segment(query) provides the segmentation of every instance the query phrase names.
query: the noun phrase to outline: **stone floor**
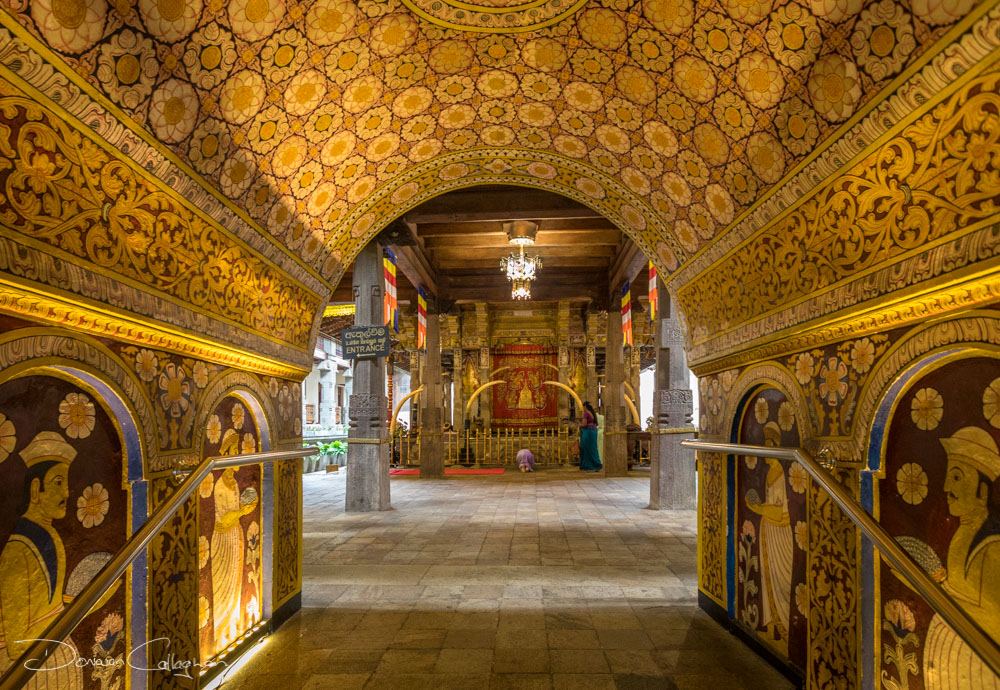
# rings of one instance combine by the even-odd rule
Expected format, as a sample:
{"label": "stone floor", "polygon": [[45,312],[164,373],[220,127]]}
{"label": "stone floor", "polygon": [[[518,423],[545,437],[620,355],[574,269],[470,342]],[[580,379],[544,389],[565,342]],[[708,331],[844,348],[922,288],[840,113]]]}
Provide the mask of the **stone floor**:
{"label": "stone floor", "polygon": [[550,688],[555,689],[641,688],[791,688],[782,676],[711,620],[696,605],[696,531],[693,511],[647,511],[649,477],[607,478],[566,469],[492,476],[451,477],[436,481],[397,476],[392,483],[393,511],[371,514],[344,514],[344,474],[313,474],[304,476],[304,608],[269,638],[256,655],[224,683],[223,688],[338,689]]}

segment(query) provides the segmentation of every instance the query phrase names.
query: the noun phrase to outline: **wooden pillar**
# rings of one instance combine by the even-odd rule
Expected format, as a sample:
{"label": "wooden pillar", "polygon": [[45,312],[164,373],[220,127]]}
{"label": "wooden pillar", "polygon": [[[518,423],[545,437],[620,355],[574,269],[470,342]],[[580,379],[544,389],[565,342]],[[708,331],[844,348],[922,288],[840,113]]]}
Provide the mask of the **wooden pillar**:
{"label": "wooden pillar", "polygon": [[[492,393],[489,388],[478,396],[477,402],[484,425],[485,430],[488,431],[491,423],[491,411]],[[491,360],[489,347],[480,347],[480,379],[481,385],[491,380]]]}
{"label": "wooden pillar", "polygon": [[656,365],[654,399],[654,427],[651,438],[651,464],[650,509],[696,509],[696,466],[694,451],[680,447],[681,440],[695,438],[692,424],[693,406],[693,394],[685,359],[683,336],[680,321],[672,314],[668,294],[664,285],[659,281],[658,293],[661,297],[661,307],[656,326]]}
{"label": "wooden pillar", "polygon": [[[387,400],[385,393],[386,362],[382,357],[353,360],[353,390],[349,400],[350,426],[348,445],[345,507],[347,512],[370,512],[390,509],[389,467],[390,450],[386,421]],[[373,241],[361,251],[354,263],[352,287],[355,300],[355,326],[384,325],[383,301],[384,279],[381,245]]]}
{"label": "wooden pillar", "polygon": [[[605,382],[603,404],[605,420],[604,443],[605,458],[603,459],[606,476],[626,476],[627,470],[624,388],[625,367],[623,347],[622,320],[621,310],[613,306],[608,312],[605,364]],[[612,299],[612,305],[617,303]]]}
{"label": "wooden pillar", "polygon": [[464,407],[465,403],[464,392],[464,384],[462,374],[462,365],[463,353],[460,348],[453,349],[453,370],[452,379],[454,384],[453,401],[452,422],[454,429],[461,432],[464,428]]}
{"label": "wooden pillar", "polygon": [[420,448],[420,478],[440,478],[444,476],[444,461],[442,429],[443,423],[443,413],[440,340],[440,314],[429,312],[427,316],[427,334],[425,362],[422,380],[424,391],[420,394],[421,402],[421,430],[419,438]]}
{"label": "wooden pillar", "polygon": [[[421,385],[420,366],[420,352],[415,349],[408,351],[410,372],[410,390],[415,391]],[[418,400],[419,396],[415,396],[409,400],[409,425],[411,429],[415,429],[419,427],[419,418],[418,414],[419,406]]]}
{"label": "wooden pillar", "polygon": [[[595,345],[587,345],[585,350],[586,368],[586,388],[584,400],[589,401],[596,409],[598,406],[598,378],[596,353],[597,349]],[[582,410],[578,412],[582,417]]]}

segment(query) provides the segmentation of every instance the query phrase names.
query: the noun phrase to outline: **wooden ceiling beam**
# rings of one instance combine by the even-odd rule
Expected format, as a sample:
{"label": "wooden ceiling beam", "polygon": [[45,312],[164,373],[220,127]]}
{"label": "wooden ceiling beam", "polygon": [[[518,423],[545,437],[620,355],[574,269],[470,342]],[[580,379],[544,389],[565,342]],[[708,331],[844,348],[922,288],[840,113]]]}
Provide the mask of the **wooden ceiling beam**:
{"label": "wooden ceiling beam", "polygon": [[[499,259],[489,258],[483,258],[473,259],[465,258],[463,259],[438,259],[437,264],[442,272],[446,272],[450,275],[465,272],[494,270],[500,273]],[[611,261],[611,257],[573,257],[551,256],[543,259],[543,271],[553,268],[562,268],[569,267],[589,269],[594,268],[609,269]]]}
{"label": "wooden ceiling beam", "polygon": [[549,192],[517,188],[512,189],[485,191],[464,191],[447,193],[426,202],[406,215],[407,221],[419,224],[428,223],[446,223],[476,221],[487,221],[500,222],[519,219],[534,220],[550,219],[593,218],[601,217],[599,213],[571,199]]}
{"label": "wooden ceiling beam", "polygon": [[434,267],[421,240],[417,237],[413,225],[407,223],[411,236],[412,244],[401,245],[393,247],[397,260],[397,267],[407,278],[414,287],[421,285],[432,295],[439,294],[442,278]]}
{"label": "wooden ceiling beam", "polygon": [[648,265],[648,260],[645,255],[632,240],[626,237],[622,247],[616,255],[612,265],[609,289],[613,292],[618,291],[626,280],[633,282],[643,267]]}
{"label": "wooden ceiling beam", "polygon": [[476,291],[466,290],[461,290],[450,293],[449,297],[459,304],[463,304],[479,302],[498,303],[508,302],[530,308],[535,302],[550,301],[581,301],[607,305],[606,288],[602,285],[551,285],[533,284],[531,288],[532,299],[525,301],[516,301],[511,299],[509,286],[484,288]]}
{"label": "wooden ceiling beam", "polygon": [[[503,237],[502,224],[497,222],[475,221],[464,221],[459,220],[451,223],[435,223],[427,222],[416,225],[418,236],[424,238],[473,234],[477,235],[488,234]],[[548,219],[539,221],[539,232],[584,231],[619,230],[612,222],[602,217],[594,217],[585,219]]]}
{"label": "wooden ceiling beam", "polygon": [[[464,259],[494,259],[498,262],[500,258],[510,255],[513,248],[507,245],[500,247],[440,247],[433,250],[432,254],[435,261],[459,260]],[[616,248],[608,246],[578,246],[561,247],[534,247],[526,251],[527,254],[540,256],[544,262],[547,257],[557,256],[564,257],[605,257],[611,260],[616,254]]]}
{"label": "wooden ceiling beam", "polygon": [[[581,245],[617,247],[621,240],[621,233],[617,230],[593,230],[548,232],[539,230],[534,244],[525,251],[532,251],[543,246],[574,246]],[[441,247],[502,247],[514,250],[502,233],[493,234],[471,234],[425,237],[423,240],[427,248],[431,250]]]}

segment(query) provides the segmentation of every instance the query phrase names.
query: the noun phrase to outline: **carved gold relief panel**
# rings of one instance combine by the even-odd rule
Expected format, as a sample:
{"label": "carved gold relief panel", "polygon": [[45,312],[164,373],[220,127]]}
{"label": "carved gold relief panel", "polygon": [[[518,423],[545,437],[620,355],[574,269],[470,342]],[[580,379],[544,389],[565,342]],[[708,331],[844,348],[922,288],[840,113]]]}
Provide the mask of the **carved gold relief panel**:
{"label": "carved gold relief panel", "polygon": [[302,350],[309,344],[313,318],[320,308],[319,297],[297,284],[219,228],[183,204],[172,193],[146,178],[132,165],[106,152],[99,142],[69,126],[68,122],[50,111],[0,73],[0,225],[28,246],[43,247],[59,256],[162,295],[172,301]]}
{"label": "carved gold relief panel", "polygon": [[[710,341],[736,327],[761,318],[841,285],[845,280],[884,267],[997,220],[1000,183],[993,164],[1000,153],[1000,78],[995,67],[969,81],[948,99],[929,110],[850,169],[815,192],[783,218],[679,290],[678,299],[689,320],[693,342],[705,345],[699,353],[711,350]],[[872,285],[868,295],[834,293],[811,316],[832,313],[889,290]],[[889,280],[892,289],[899,289],[926,277],[926,267],[911,266],[908,273]],[[978,248],[949,269],[953,270],[996,254],[996,246],[983,251]],[[773,323],[771,331],[789,325],[788,318]]]}

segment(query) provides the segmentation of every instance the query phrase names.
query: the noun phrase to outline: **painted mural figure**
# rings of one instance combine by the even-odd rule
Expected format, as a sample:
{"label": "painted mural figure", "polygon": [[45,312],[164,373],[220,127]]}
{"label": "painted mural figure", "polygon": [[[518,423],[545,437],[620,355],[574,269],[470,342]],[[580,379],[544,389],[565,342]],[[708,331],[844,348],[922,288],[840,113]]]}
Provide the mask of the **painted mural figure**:
{"label": "painted mural figure", "polygon": [[[762,584],[761,593],[763,607],[762,622],[779,648],[787,652],[792,588],[794,536],[790,521],[784,469],[779,460],[766,457],[767,466],[765,503],[753,502],[749,496],[746,500],[747,508],[761,516],[759,545],[761,561]],[[774,422],[769,422],[764,426],[765,446],[779,446],[781,439],[780,427]]]}
{"label": "painted mural figure", "polygon": [[[71,598],[63,595],[66,572],[66,558],[63,542],[51,522],[65,517],[69,492],[68,469],[78,453],[58,432],[41,432],[19,453],[27,468],[24,484],[20,519],[0,555],[0,654],[0,672],[8,669],[31,645],[18,641],[39,639]],[[41,672],[35,674],[26,688],[70,690],[83,687],[82,669],[74,664],[78,651],[68,638],[53,653]]]}
{"label": "painted mural figure", "polygon": [[[214,492],[215,509],[217,517],[211,540],[211,561],[213,600],[213,617],[214,637],[217,649],[222,649],[240,635],[243,629],[241,617],[241,586],[244,570],[244,533],[239,519],[257,509],[258,496],[250,494],[245,502],[239,490],[234,468],[227,468],[215,483]],[[220,449],[221,455],[239,454],[239,434],[230,428],[224,436]]]}
{"label": "painted mural figure", "polygon": [[[996,640],[1000,640],[1000,553],[1000,507],[995,496],[995,483],[1000,474],[1000,452],[992,436],[979,427],[965,427],[941,441],[947,454],[948,464],[943,489],[946,495],[949,513],[959,519],[960,524],[949,544],[944,572],[933,573],[945,589],[982,628]],[[936,614],[929,624],[924,655],[925,686],[928,690],[970,688],[1000,688],[1000,681],[957,634]]]}

